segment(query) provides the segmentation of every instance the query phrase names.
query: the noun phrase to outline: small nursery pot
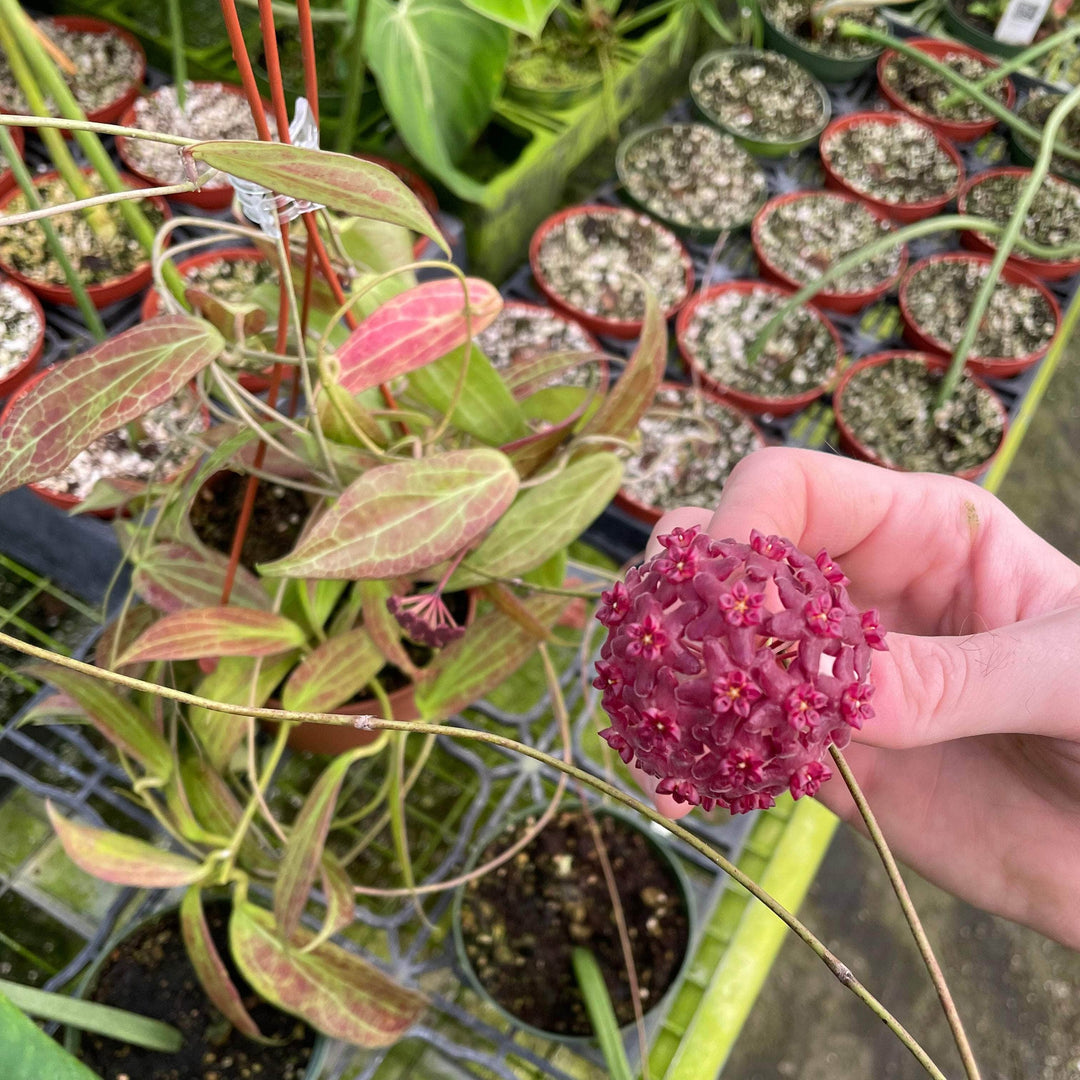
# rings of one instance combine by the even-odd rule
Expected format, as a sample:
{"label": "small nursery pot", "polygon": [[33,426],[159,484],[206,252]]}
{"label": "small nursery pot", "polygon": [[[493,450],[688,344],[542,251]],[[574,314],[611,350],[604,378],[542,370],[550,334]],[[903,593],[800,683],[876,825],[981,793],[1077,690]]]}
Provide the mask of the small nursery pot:
{"label": "small nursery pot", "polygon": [[707,365],[688,339],[688,333],[695,314],[701,306],[723,296],[733,294],[745,296],[760,292],[774,293],[779,299],[786,299],[794,293],[792,289],[756,281],[741,280],[722,283],[696,294],[688,304],[680,311],[676,321],[676,336],[679,352],[685,364],[700,382],[726,402],[753,414],[768,414],[778,418],[787,416],[804,408],[823,394],[833,379],[844,353],[843,343],[838,332],[831,322],[812,304],[802,305],[828,332],[834,347],[834,361],[828,373],[818,385],[806,390],[783,396],[763,396],[722,383],[711,374]]}
{"label": "small nursery pot", "polygon": [[851,56],[834,56],[812,47],[809,41],[792,33],[778,25],[773,14],[769,11],[767,2],[757,4],[762,20],[766,47],[786,55],[798,63],[818,79],[827,84],[841,83],[854,79],[872,66],[882,52],[882,47],[867,44],[868,51]]}
{"label": "small nursery pot", "polygon": [[[820,198],[824,193],[820,191],[800,191],[779,196],[769,201],[755,217],[751,230],[752,243],[764,277],[796,291],[805,283],[791,276],[776,265],[764,249],[762,235],[765,222],[776,209],[805,199]],[[899,282],[907,265],[908,254],[906,245],[902,245],[897,269],[888,279],[868,289],[856,292],[837,292],[827,289],[818,292],[813,300],[820,308],[844,314],[852,314],[884,297]],[[864,210],[876,218],[892,227],[889,216],[852,195],[842,192],[829,192],[827,197],[845,201]]]}
{"label": "small nursery pot", "polygon": [[[45,340],[45,316],[39,301],[32,291],[23,284],[0,276],[0,290],[15,290],[30,308],[37,323],[37,332],[24,358],[4,374],[0,372],[0,400],[8,397],[19,389],[26,380],[30,378],[42,354]],[[12,332],[6,328],[6,335]]]}
{"label": "small nursery pot", "polygon": [[[358,154],[356,156],[385,168],[399,178],[411,190],[434,221],[438,221],[439,205],[434,190],[421,176],[406,166],[392,160],[369,154]],[[414,241],[413,250],[414,257],[419,258],[430,242],[426,237],[420,236]]]}
{"label": "small nursery pot", "polygon": [[[1014,250],[1006,262],[1006,266],[1023,270],[1045,281],[1060,281],[1080,272],[1080,256],[1071,259],[1045,260]],[[1030,170],[1018,167],[987,170],[970,179],[965,185],[959,196],[958,209],[961,214],[967,213],[971,192],[982,184],[997,177],[1015,177],[1019,179],[1030,177]],[[994,241],[971,230],[965,230],[961,235],[962,244],[970,249],[979,252],[993,253],[997,248]],[[1080,200],[1080,188],[1062,179],[1047,177],[1043,184],[1060,184],[1076,193]]]}
{"label": "small nursery pot", "polygon": [[[964,181],[964,165],[961,157],[953,145],[929,124],[903,113],[866,111],[853,113],[834,120],[821,136],[819,147],[822,165],[826,174],[826,186],[853,195],[898,223],[906,224],[932,216],[945,208],[958,194]],[[879,197],[857,186],[839,171],[833,151],[835,141],[851,130],[863,127],[882,126],[893,127],[902,123],[915,124],[934,140],[940,153],[948,157],[956,171],[955,182],[941,195],[919,201],[890,201]]]}
{"label": "small nursery pot", "polygon": [[[231,184],[222,177],[218,177],[199,191],[184,192],[169,196],[173,200],[208,211],[217,211],[229,208],[235,193]],[[117,136],[115,142],[118,155],[128,171],[148,186],[166,186],[179,181],[175,179],[158,176],[139,167],[131,151],[130,140],[124,136]],[[236,97],[247,109],[245,93],[241,87],[226,83],[211,81],[201,81],[190,84],[195,89],[213,89],[216,93]],[[135,118],[137,103],[133,100],[125,110],[119,122],[122,127],[140,127]],[[263,99],[262,103],[266,114],[272,116],[272,110],[269,102]],[[213,138],[218,136],[208,134],[205,138]]]}
{"label": "small nursery pot", "polygon": [[[831,115],[831,101],[824,86],[792,58],[782,53],[742,46],[706,53],[695,63],[690,76],[690,91],[696,110],[710,123],[731,135],[742,147],[755,156],[777,158],[796,152],[812,144],[826,127]],[[802,92],[813,99],[817,107],[817,116],[801,129],[783,138],[765,137],[764,133],[726,119],[709,100],[707,85],[713,70],[729,61],[761,64],[800,84]]]}
{"label": "small nursery pot", "polygon": [[[310,723],[297,723],[288,736],[288,747],[293,750],[328,755],[338,755],[359,747],[370,745],[380,737],[381,732],[373,729]],[[415,688],[411,683],[388,695],[395,720],[410,721],[420,719],[420,713],[415,698]],[[356,703],[337,706],[333,712],[354,716],[381,716],[381,705],[378,699],[370,698]],[[267,708],[281,708],[280,701],[270,700]],[[276,723],[267,722],[266,727],[270,730],[276,729]]]}
{"label": "small nursery pot", "polygon": [[[889,64],[900,55],[893,50],[888,50],[879,57],[877,68],[878,84],[882,94],[894,108],[906,113],[928,124],[945,137],[959,143],[971,142],[990,132],[998,122],[996,117],[990,116],[983,120],[953,120],[940,118],[908,102],[889,82],[886,75]],[[993,60],[978,50],[964,45],[932,38],[910,39],[907,44],[944,63],[946,56],[959,54],[980,62],[986,67],[991,69],[997,66]],[[1015,85],[1009,77],[1004,82],[1006,95],[1003,105],[1011,110],[1016,96]]]}
{"label": "small nursery pot", "polygon": [[[621,827],[642,838],[665,871],[665,876],[678,891],[678,898],[685,913],[687,926],[687,946],[666,990],[644,1008],[646,1017],[652,1012],[665,1009],[680,985],[690,960],[691,946],[695,939],[695,906],[692,888],[688,876],[678,860],[648,824],[616,807],[593,807],[596,819],[611,818]],[[467,885],[462,885],[455,891],[452,906],[452,928],[458,964],[470,986],[486,1003],[509,1023],[536,1038],[556,1041],[572,1046],[584,1046],[593,1042],[592,1035],[552,1032],[533,1025],[514,1015],[485,988],[468,953],[468,937],[463,910],[465,906]],[[496,837],[486,843],[475,845],[465,868],[466,874],[476,868]],[[545,807],[537,806],[510,817],[506,825],[516,825],[540,816]],[[557,829],[566,813],[576,813],[577,803],[568,803],[557,812],[545,831]],[[621,1029],[624,1039],[634,1030],[632,1022]],[[608,851],[616,852],[608,843]],[[517,858],[529,851],[529,846]]]}
{"label": "small nursery pot", "polygon": [[[111,280],[85,287],[92,304],[99,310],[135,295],[144,289],[152,279],[152,265],[148,259],[129,272]],[[58,305],[75,306],[74,296],[68,285],[37,280],[0,261],[0,270],[28,287],[42,300]],[[0,198],[0,225],[2,225],[2,216],[11,202],[21,194],[20,189],[16,188]],[[164,198],[156,196],[147,199],[166,219],[172,215]],[[35,181],[48,182],[59,179],[59,173],[54,171],[34,176]],[[131,188],[136,189],[142,186],[134,177],[121,172],[121,177]],[[88,176],[92,174],[92,170],[87,167],[81,171]]]}
{"label": "small nursery pot", "polygon": [[[0,198],[17,186],[13,170],[8,164],[0,173]],[[9,126],[8,131],[20,156],[24,152],[25,138],[22,128]]]}
{"label": "small nursery pot", "polygon": [[1016,56],[1030,46],[1007,43],[1000,41],[976,22],[967,16],[962,7],[963,0],[947,0],[942,11],[944,24],[950,36],[988,54],[1008,58]]}
{"label": "small nursery pot", "polygon": [[[693,415],[693,405],[687,399],[696,394],[707,414],[731,420],[743,437],[745,449],[732,447],[740,457],[764,446],[764,437],[753,421],[718,394],[704,386],[697,389],[687,384],[665,382],[659,387],[653,407],[676,414],[680,420]],[[615,496],[614,504],[650,529],[667,510],[674,508],[657,505],[638,498],[624,478],[624,485]],[[678,495],[678,505],[713,505],[718,501],[723,484],[735,461],[731,460],[717,469],[715,475],[704,477],[714,489],[706,494],[697,484],[692,492],[683,487]],[[653,418],[649,410],[638,424],[643,446],[629,461],[647,450],[651,438],[650,429]],[[688,464],[707,471],[717,468],[716,454],[695,455],[690,453]]]}
{"label": "small nursery pot", "polygon": [[[953,354],[953,346],[935,337],[918,322],[912,311],[911,298],[912,282],[921,271],[930,266],[945,263],[978,263],[988,267],[992,260],[986,255],[952,252],[933,255],[921,260],[910,268],[901,283],[899,294],[899,305],[904,326],[904,338],[919,350],[949,357]],[[966,362],[966,370],[988,378],[1008,378],[1032,366],[1046,354],[1052,342],[1053,336],[1043,346],[1022,356],[1012,357],[970,356]],[[1040,281],[1025,271],[1006,264],[999,279],[1009,284],[1026,286],[1037,291],[1047,303],[1057,328],[1061,326],[1061,310],[1056,298]]]}
{"label": "small nursery pot", "polygon": [[[1065,96],[1060,93],[1030,94],[1016,112],[1019,117],[1038,129],[1042,129],[1050,112]],[[1036,144],[1009,126],[1010,157],[1015,164],[1026,167],[1033,166],[1038,149]],[[1065,158],[1055,153],[1051,159],[1050,167],[1052,172],[1075,183],[1080,183],[1080,162]],[[1080,149],[1080,115],[1074,110],[1065,120],[1058,134],[1058,140]]]}
{"label": "small nursery pot", "polygon": [[[945,372],[948,366],[948,359],[939,355],[900,350],[891,350],[864,357],[849,367],[844,373],[833,395],[833,407],[841,449],[852,457],[898,471],[908,471],[904,466],[884,460],[880,455],[854,428],[845,410],[845,396],[854,377],[867,369],[887,366],[897,360],[910,359],[922,365],[931,372]],[[1008,425],[1008,414],[1000,398],[983,382],[975,376],[965,375],[965,380],[975,389],[975,393],[989,395],[983,400],[992,401],[993,408],[1001,424],[1001,437],[989,456],[982,462],[955,470],[953,474],[964,479],[975,480],[988,469],[1003,444]]]}
{"label": "small nursery pot", "polygon": [[646,217],[628,209],[599,205],[584,205],[563,210],[546,219],[533,234],[529,251],[529,261],[536,284],[555,308],[569,315],[592,333],[622,340],[634,339],[641,331],[643,320],[608,317],[576,304],[562,295],[543,269],[543,248],[555,231],[582,217],[623,221],[628,228],[638,228],[653,234],[655,248],[664,247],[677,265],[678,286],[673,279],[665,283],[671,295],[660,299],[665,318],[671,318],[688,298],[694,284],[694,271],[690,255],[674,234]]}

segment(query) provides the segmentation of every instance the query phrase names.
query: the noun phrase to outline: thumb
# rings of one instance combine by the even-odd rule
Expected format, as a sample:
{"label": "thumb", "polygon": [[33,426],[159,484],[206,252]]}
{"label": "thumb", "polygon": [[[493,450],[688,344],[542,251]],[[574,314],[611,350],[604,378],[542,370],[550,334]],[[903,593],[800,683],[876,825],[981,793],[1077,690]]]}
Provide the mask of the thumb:
{"label": "thumb", "polygon": [[889,652],[875,655],[873,670],[875,716],[857,736],[860,742],[886,748],[906,748],[991,733],[1023,733],[1080,740],[1080,606],[1074,606],[977,634],[960,637],[924,637],[896,634],[888,635]]}

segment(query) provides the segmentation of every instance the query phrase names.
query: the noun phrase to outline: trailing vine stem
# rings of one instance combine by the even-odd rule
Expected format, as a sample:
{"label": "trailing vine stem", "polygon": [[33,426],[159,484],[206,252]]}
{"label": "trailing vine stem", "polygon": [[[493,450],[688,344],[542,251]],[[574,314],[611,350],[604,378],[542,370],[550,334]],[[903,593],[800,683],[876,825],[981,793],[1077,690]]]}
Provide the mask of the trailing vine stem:
{"label": "trailing vine stem", "polygon": [[0,632],[0,644],[27,655],[114,685],[227,715],[265,719],[281,724],[301,722],[360,729],[408,732],[482,742],[519,754],[558,771],[637,812],[662,827],[718,867],[760,901],[818,956],[843,986],[850,990],[891,1030],[933,1080],[947,1080],[944,1073],[911,1034],[811,930],[738,867],[690,831],[614,785],[531,746],[493,732],[420,721],[393,721],[377,717],[279,710],[238,705],[217,701],[108,670],[49,651]]}
{"label": "trailing vine stem", "polygon": [[899,868],[869,804],[841,750],[834,745],[830,747],[831,755],[854,801],[883,865],[937,993],[962,1061],[968,1080],[980,1080],[980,1073],[969,1041],[945,978],[902,877]]}

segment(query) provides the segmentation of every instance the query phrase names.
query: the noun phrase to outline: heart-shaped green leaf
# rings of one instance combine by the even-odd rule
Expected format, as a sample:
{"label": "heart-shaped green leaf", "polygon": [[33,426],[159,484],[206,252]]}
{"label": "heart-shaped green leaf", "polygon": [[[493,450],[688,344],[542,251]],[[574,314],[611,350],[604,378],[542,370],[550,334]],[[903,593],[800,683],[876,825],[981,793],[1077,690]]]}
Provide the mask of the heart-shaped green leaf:
{"label": "heart-shaped green leaf", "polygon": [[469,8],[496,22],[501,24],[518,33],[534,38],[539,36],[552,12],[558,7],[558,0],[463,0]]}

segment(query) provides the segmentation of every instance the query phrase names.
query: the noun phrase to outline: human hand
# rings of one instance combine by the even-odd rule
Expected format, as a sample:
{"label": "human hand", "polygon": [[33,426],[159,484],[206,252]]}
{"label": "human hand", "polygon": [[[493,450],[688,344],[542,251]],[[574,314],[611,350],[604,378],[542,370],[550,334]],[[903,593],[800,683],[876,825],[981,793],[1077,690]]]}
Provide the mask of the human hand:
{"label": "human hand", "polygon": [[[860,608],[877,608],[888,635],[889,652],[874,654],[875,715],[845,753],[892,848],[910,866],[958,896],[1080,948],[1080,568],[1029,530],[993,496],[975,485],[949,477],[899,473],[822,453],[776,448],[754,452],[734,469],[715,512],[690,507],[668,513],[656,524],[647,554],[658,551],[655,536],[700,524],[711,536],[746,541],[752,529],[785,537],[811,555],[824,546],[851,580],[849,595]],[[817,796],[848,821],[859,817],[842,779],[834,777]],[[660,796],[657,807],[676,818],[690,810]]]}

